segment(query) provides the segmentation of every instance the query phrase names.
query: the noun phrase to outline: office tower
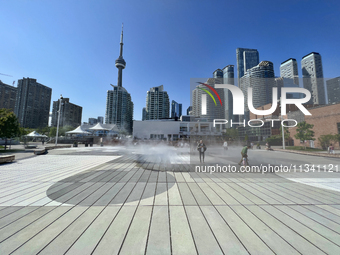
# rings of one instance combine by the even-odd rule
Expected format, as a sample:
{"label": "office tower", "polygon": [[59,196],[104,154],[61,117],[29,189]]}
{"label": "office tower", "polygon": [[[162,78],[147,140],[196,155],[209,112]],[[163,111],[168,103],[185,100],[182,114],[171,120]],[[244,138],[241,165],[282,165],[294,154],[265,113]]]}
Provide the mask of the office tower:
{"label": "office tower", "polygon": [[[225,119],[225,111],[224,104],[225,100],[224,95],[226,89],[216,88],[215,89],[221,100],[222,106],[215,93],[211,92],[209,88],[203,84],[199,84],[192,92],[192,116],[197,117],[203,118],[210,122],[211,122],[215,119]],[[223,84],[223,78],[209,78],[205,83],[214,88],[216,84]],[[202,95],[206,95],[206,114],[203,114],[202,109]],[[214,98],[214,100],[205,90],[210,92]],[[216,105],[215,103],[216,100]]]}
{"label": "office tower", "polygon": [[63,99],[55,101],[53,101],[52,114],[52,126],[57,128],[58,118],[59,104],[61,100],[59,127],[67,126],[77,127],[77,126],[81,125],[82,113],[82,107],[72,103],[70,103],[69,98],[63,98]]}
{"label": "office tower", "polygon": [[147,114],[146,107],[143,107],[142,112],[142,121],[147,120]]}
{"label": "office tower", "polygon": [[[236,114],[234,117],[233,112],[233,97],[231,93],[228,89],[224,89],[224,95],[225,101],[224,105],[225,109],[225,119],[229,121],[228,122],[226,126],[228,129],[230,126],[230,120],[232,120],[235,122],[239,121],[238,120],[238,116]],[[222,69],[223,73],[223,83],[225,84],[234,85],[234,65],[228,65]]]}
{"label": "office tower", "polygon": [[245,102],[245,113],[246,111],[245,117],[248,121],[247,115],[249,111],[248,105],[247,100],[248,102],[248,88],[251,87],[253,88],[253,94],[252,96],[254,109],[264,105],[272,102],[272,88],[276,85],[274,72],[273,63],[269,61],[261,61],[258,65],[248,70],[245,74],[240,80],[240,87],[244,94]]}
{"label": "office tower", "polygon": [[170,106],[168,93],[167,92],[163,90],[163,85],[160,86],[151,88],[148,92],[147,90],[146,105],[147,119],[150,120],[169,118],[169,112]]}
{"label": "office tower", "polygon": [[88,121],[89,126],[90,125],[94,125],[98,123],[98,119],[94,118],[89,118]]}
{"label": "office tower", "polygon": [[104,124],[104,117],[100,116],[98,116],[97,120],[97,124],[98,123]]}
{"label": "office tower", "polygon": [[[275,78],[275,85],[273,86],[277,87],[278,97],[277,99],[280,99],[281,97],[281,88],[284,87],[284,78],[280,77],[276,77],[278,78]],[[287,93],[286,97],[289,98],[293,98],[291,94],[293,93]]]}
{"label": "office tower", "polygon": [[238,83],[239,88],[240,86],[240,78],[243,77],[246,71],[251,68],[258,65],[259,63],[259,52],[255,49],[238,48],[236,49],[237,63]]}
{"label": "office tower", "polygon": [[340,77],[337,77],[326,81],[328,98],[328,104],[332,104],[335,103],[340,102]]}
{"label": "office tower", "polygon": [[15,109],[15,113],[20,123],[21,127],[29,128],[33,128],[44,127],[48,126],[49,113],[51,101],[51,97],[52,89],[37,82],[36,79],[28,78],[18,79],[17,96],[16,95]]}
{"label": "office tower", "polygon": [[192,106],[189,106],[187,109],[187,115],[190,115],[190,113],[192,110]]}
{"label": "office tower", "polygon": [[182,104],[177,103],[176,101],[172,100],[171,107],[171,118],[180,118],[182,115]]}
{"label": "office tower", "polygon": [[122,88],[122,70],[125,68],[126,64],[125,60],[123,58],[123,26],[122,30],[120,42],[120,54],[118,58],[115,62],[115,64],[118,69],[118,81],[117,85],[111,85],[113,88],[113,90],[107,90],[107,95],[105,121],[106,124],[116,124],[119,129],[128,133],[132,134],[133,118],[133,103],[131,99],[131,96],[123,86]]}
{"label": "office tower", "polygon": [[325,104],[325,92],[323,74],[323,70],[321,56],[319,53],[313,52],[302,58],[301,62],[303,81],[303,86],[311,92],[311,100],[307,103],[316,104]]}
{"label": "office tower", "polygon": [[8,85],[4,83],[0,80],[0,109],[3,108],[10,109],[8,110],[14,111],[16,98],[17,90],[17,88],[13,86]]}

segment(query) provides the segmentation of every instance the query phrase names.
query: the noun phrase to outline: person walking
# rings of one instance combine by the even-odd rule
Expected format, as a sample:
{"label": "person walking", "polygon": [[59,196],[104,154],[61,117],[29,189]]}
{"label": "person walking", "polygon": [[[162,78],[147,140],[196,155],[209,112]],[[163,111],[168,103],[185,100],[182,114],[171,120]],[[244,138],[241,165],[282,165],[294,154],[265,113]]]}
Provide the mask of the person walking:
{"label": "person walking", "polygon": [[201,164],[203,160],[203,164],[204,162],[204,156],[205,156],[204,154],[206,150],[206,147],[202,140],[201,139],[197,146],[197,150],[199,151],[199,156]]}
{"label": "person walking", "polygon": [[225,151],[228,150],[228,145],[227,141],[224,141],[223,146],[223,147]]}
{"label": "person walking", "polygon": [[246,157],[247,166],[248,164],[248,159],[247,152],[250,147],[251,149],[251,146],[249,145],[245,146],[244,146],[241,151],[241,155],[242,157],[239,163],[237,164],[241,165],[244,157],[245,159]]}

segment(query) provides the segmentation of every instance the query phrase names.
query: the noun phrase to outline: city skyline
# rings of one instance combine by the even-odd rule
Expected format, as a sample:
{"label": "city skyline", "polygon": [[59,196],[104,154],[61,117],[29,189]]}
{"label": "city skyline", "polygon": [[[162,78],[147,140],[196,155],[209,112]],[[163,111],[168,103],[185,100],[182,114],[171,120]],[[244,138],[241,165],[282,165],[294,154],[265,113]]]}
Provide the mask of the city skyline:
{"label": "city skyline", "polygon": [[[215,68],[230,65],[237,66],[235,48],[246,48],[257,49],[260,54],[260,61],[267,60],[273,63],[276,76],[279,76],[280,63],[290,58],[296,58],[301,79],[301,57],[313,51],[321,53],[325,78],[332,78],[340,76],[339,54],[336,50],[339,39],[338,28],[336,24],[339,3],[335,2],[304,4],[304,1],[279,3],[275,7],[268,1],[262,1],[258,4],[249,1],[231,4],[228,10],[223,8],[226,4],[222,2],[214,15],[208,14],[203,20],[197,15],[211,6],[207,3],[198,3],[189,1],[185,3],[159,3],[152,1],[150,5],[134,2],[133,6],[127,3],[113,3],[106,1],[95,3],[88,1],[82,6],[71,3],[66,11],[63,2],[47,2],[38,1],[30,3],[12,1],[3,4],[3,14],[0,20],[7,28],[4,32],[4,39],[0,43],[4,61],[0,65],[0,73],[12,75],[13,77],[0,75],[0,80],[9,85],[23,77],[32,77],[52,89],[52,101],[57,100],[60,94],[70,97],[74,103],[83,107],[82,121],[86,121],[91,116],[105,116],[105,97],[109,84],[117,84],[117,73],[114,60],[117,55],[121,23],[124,22],[125,50],[124,57],[128,64],[124,72],[123,86],[130,92],[134,106],[134,119],[142,119],[142,109],[145,105],[145,93],[149,88],[163,84],[169,94],[169,99],[182,103],[185,110],[190,104],[190,78],[201,77],[211,77]],[[245,18],[226,30],[214,25],[233,22],[237,16],[233,10],[242,10],[242,14]],[[240,28],[251,23],[257,25],[256,32]],[[215,41],[207,35],[218,32],[223,35]],[[322,22],[310,14],[316,11],[323,17]],[[313,33],[305,34],[306,24],[313,28]],[[271,24],[263,22],[271,16]],[[174,15],[179,17],[175,20],[171,19]],[[289,28],[294,26],[294,32]]]}

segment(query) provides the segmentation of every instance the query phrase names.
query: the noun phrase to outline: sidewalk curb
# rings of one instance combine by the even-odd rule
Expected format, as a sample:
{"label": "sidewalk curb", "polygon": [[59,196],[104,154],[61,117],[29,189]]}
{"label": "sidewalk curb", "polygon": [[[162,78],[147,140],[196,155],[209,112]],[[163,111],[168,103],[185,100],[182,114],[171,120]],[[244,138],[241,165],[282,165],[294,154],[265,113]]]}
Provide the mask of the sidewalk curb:
{"label": "sidewalk curb", "polygon": [[307,155],[323,157],[340,158],[340,154],[330,154],[322,153],[310,152],[306,152],[294,150],[289,150],[277,149],[273,149],[273,151],[278,151],[291,153]]}

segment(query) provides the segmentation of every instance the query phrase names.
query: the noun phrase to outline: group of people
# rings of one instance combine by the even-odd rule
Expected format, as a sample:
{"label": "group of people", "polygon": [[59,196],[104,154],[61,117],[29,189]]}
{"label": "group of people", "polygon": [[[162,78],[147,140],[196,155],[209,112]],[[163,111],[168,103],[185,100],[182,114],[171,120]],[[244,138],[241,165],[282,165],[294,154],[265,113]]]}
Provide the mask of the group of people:
{"label": "group of people", "polygon": [[[207,149],[206,145],[203,142],[203,140],[200,140],[197,144],[197,149],[199,153],[199,155],[200,163],[204,163],[205,152]],[[241,151],[241,155],[242,157],[239,163],[240,166],[244,160],[245,162],[245,164],[248,165],[248,157],[247,153],[249,148],[252,148],[253,144],[251,144],[243,147]],[[224,141],[223,146],[224,150],[228,150],[228,145],[227,141]]]}

